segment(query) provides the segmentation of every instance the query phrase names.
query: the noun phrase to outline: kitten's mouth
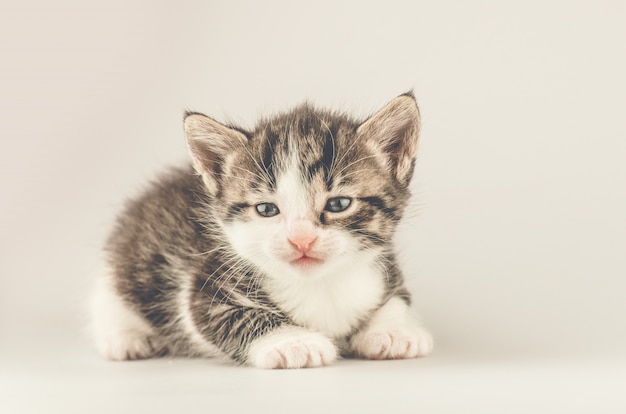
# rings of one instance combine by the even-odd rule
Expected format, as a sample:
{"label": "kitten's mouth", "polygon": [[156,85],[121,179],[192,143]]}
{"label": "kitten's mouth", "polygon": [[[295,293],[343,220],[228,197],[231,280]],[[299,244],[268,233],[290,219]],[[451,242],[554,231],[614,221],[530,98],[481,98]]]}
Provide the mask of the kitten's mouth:
{"label": "kitten's mouth", "polygon": [[315,258],[310,256],[304,255],[302,255],[302,256],[296,259],[290,261],[291,264],[296,266],[307,267],[315,266],[323,263],[323,259]]}

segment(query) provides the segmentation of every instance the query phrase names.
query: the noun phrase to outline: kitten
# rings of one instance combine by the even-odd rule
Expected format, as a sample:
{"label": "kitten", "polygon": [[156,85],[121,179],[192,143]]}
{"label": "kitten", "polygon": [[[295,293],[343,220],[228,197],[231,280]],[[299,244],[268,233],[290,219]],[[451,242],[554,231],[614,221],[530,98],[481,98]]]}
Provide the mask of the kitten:
{"label": "kitten", "polygon": [[364,122],[304,105],[259,123],[253,131],[227,126],[199,113],[187,113],[183,124],[193,166],[173,170],[152,184],[144,194],[128,203],[106,245],[107,267],[93,302],[93,324],[97,348],[107,359],[122,360],[168,355],[207,357],[226,356],[237,363],[264,368],[294,368],[324,366],[343,355],[374,359],[412,358],[430,353],[433,339],[417,322],[409,310],[410,298],[392,250],[392,237],[409,199],[408,187],[414,168],[419,130],[419,110],[411,92],[397,97]]}

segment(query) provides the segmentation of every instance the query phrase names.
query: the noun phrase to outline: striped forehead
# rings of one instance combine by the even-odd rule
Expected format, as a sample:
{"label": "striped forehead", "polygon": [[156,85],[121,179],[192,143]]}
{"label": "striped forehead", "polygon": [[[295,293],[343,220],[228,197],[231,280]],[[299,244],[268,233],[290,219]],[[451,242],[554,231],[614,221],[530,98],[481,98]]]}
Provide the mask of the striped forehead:
{"label": "striped forehead", "polygon": [[303,177],[310,177],[320,172],[328,172],[337,156],[337,141],[340,130],[344,124],[338,119],[324,119],[323,114],[317,114],[305,107],[287,116],[282,117],[261,127],[259,131],[261,138],[261,155],[262,165],[269,173],[272,178],[292,163],[292,157],[295,155],[303,169]]}

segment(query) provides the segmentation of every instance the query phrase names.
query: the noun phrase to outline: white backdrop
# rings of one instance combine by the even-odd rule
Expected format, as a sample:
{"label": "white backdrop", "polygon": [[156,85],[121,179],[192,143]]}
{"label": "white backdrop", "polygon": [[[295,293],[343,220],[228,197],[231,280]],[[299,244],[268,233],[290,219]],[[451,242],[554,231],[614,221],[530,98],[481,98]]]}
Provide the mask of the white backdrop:
{"label": "white backdrop", "polygon": [[[112,1],[102,3],[62,0],[14,2],[0,6],[0,347],[9,367],[0,378],[14,385],[10,402],[18,404],[34,377],[42,390],[61,376],[75,387],[83,371],[62,368],[88,366],[95,379],[102,367],[82,333],[85,300],[102,242],[120,204],[164,166],[187,161],[181,122],[185,108],[252,126],[257,118],[305,100],[365,116],[412,87],[422,110],[423,128],[412,213],[397,240],[416,305],[437,338],[436,354],[423,363],[435,377],[455,363],[488,366],[496,361],[545,367],[549,362],[590,366],[624,367],[626,352],[626,121],[626,3],[620,0],[493,2],[238,1],[184,2]],[[609,391],[617,387],[610,374],[593,372],[598,393],[589,395],[613,406],[626,402]],[[493,400],[467,397],[485,413]],[[367,368],[346,362],[340,367],[367,375]],[[53,411],[31,402],[21,412]],[[37,370],[54,360],[46,377]],[[432,395],[445,395],[446,380]],[[527,386],[544,374],[529,374]],[[156,371],[160,365],[139,365]]]}

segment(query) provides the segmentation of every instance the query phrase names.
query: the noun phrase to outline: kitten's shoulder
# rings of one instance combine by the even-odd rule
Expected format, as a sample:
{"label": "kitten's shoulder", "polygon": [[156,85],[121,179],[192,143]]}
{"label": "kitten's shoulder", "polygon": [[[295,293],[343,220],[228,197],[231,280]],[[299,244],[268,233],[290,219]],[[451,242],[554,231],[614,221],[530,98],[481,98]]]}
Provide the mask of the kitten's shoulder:
{"label": "kitten's shoulder", "polygon": [[148,192],[151,188],[157,191],[178,191],[185,192],[192,191],[204,193],[201,177],[195,172],[191,164],[189,163],[182,166],[171,166],[157,174],[155,178],[149,182]]}
{"label": "kitten's shoulder", "polygon": [[209,196],[204,191],[201,178],[194,173],[192,166],[188,165],[183,167],[173,167],[164,171],[151,181],[134,197],[127,200],[125,207],[117,219],[117,225],[109,240],[109,245],[135,238],[143,239],[156,233],[160,233],[160,238],[170,238],[173,234],[186,233],[193,234],[198,232],[199,225],[196,220],[201,216],[200,209],[210,204]]}
{"label": "kitten's shoulder", "polygon": [[132,208],[133,205],[156,204],[163,204],[169,206],[170,209],[188,204],[194,200],[206,197],[201,178],[195,173],[192,166],[189,164],[184,166],[170,167],[161,172],[144,186],[137,196],[133,197],[128,202],[127,207]]}

